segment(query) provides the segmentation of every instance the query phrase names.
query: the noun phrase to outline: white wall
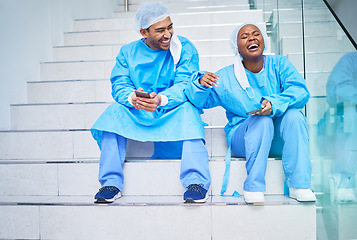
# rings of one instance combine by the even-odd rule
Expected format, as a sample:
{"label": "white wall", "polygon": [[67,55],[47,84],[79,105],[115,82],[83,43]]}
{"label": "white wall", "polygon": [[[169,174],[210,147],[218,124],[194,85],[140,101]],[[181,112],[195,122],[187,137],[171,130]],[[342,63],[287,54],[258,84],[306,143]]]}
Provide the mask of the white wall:
{"label": "white wall", "polygon": [[123,2],[123,0],[0,0],[0,130],[8,130],[10,127],[10,104],[26,103],[27,96],[26,95],[27,89],[26,82],[39,80],[40,68],[40,62],[51,61],[52,47],[63,44],[63,32],[67,32],[72,30],[72,20],[77,19],[100,18],[111,17],[113,12],[118,4]]}

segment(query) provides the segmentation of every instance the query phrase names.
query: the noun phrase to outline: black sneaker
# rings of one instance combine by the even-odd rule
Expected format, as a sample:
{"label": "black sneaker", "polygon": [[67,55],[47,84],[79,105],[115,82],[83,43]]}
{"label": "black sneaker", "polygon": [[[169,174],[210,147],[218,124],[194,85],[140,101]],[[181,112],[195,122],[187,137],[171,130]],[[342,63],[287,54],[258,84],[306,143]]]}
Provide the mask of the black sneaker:
{"label": "black sneaker", "polygon": [[207,192],[207,190],[203,188],[203,184],[192,184],[188,186],[186,191],[184,194],[184,202],[187,203],[205,203],[208,197]]}
{"label": "black sneaker", "polygon": [[95,196],[95,200],[94,203],[112,203],[117,199],[121,197],[121,192],[117,187],[113,186],[107,186],[100,188],[98,192]]}

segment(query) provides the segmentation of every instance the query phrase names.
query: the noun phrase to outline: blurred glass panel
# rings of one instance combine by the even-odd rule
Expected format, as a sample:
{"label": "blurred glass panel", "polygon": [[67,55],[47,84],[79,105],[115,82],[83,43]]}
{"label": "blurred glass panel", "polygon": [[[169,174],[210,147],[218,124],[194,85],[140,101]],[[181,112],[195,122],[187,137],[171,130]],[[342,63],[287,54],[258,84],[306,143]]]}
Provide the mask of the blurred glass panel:
{"label": "blurred glass panel", "polygon": [[323,0],[254,0],[254,4],[250,1],[252,9],[263,9],[268,35],[270,39],[270,53],[287,56],[305,79],[311,95],[310,100],[306,107],[306,113],[310,137],[310,154],[313,167],[312,182],[312,188],[317,196],[317,239],[357,239],[357,229],[354,225],[357,219],[356,179],[355,174],[357,166],[357,52],[325,4]]}
{"label": "blurred glass panel", "polygon": [[304,0],[304,6],[315,4],[310,11],[304,7],[304,20],[305,30],[304,43],[305,49],[306,79],[311,95],[307,108],[307,116],[310,135],[310,154],[313,165],[313,188],[318,194],[318,205],[323,210],[318,213],[318,239],[357,239],[357,229],[352,225],[357,219],[357,205],[355,175],[357,163],[357,53],[347,37],[329,10],[321,0],[322,5],[318,7],[315,0]]}

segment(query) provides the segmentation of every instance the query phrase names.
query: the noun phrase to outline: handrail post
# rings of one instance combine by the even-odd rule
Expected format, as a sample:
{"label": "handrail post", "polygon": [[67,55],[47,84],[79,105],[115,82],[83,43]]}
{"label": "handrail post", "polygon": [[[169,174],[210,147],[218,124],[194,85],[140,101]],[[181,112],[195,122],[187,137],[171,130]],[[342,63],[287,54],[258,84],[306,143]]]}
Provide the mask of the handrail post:
{"label": "handrail post", "polygon": [[129,11],[129,5],[128,1],[130,0],[124,0],[124,11],[127,12]]}

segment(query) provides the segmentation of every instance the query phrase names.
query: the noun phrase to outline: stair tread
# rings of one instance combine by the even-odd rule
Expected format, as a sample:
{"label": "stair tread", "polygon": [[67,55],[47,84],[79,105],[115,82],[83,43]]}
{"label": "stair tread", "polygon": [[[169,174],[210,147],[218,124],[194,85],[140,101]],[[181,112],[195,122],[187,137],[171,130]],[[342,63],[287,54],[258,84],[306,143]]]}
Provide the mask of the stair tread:
{"label": "stair tread", "polygon": [[[1,196],[0,201],[0,205],[50,205],[73,206],[90,206],[92,205],[99,206],[93,203],[93,196]],[[185,204],[181,195],[179,196],[123,196],[109,206],[166,206],[173,205],[192,206],[192,204]],[[316,204],[313,202],[302,203],[281,194],[270,194],[265,196],[265,201],[264,205],[285,205],[308,204]],[[235,198],[237,197],[210,196],[205,204],[199,204],[202,205],[253,205],[245,203],[243,197]]]}

